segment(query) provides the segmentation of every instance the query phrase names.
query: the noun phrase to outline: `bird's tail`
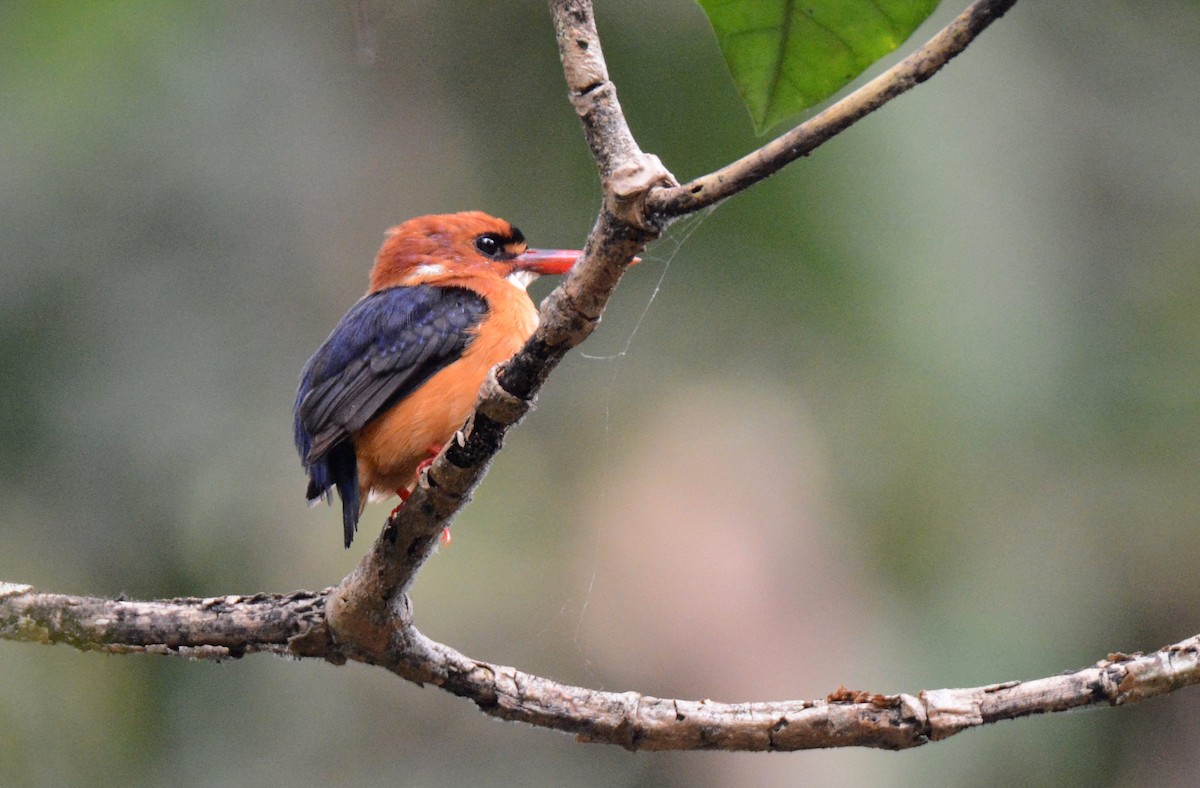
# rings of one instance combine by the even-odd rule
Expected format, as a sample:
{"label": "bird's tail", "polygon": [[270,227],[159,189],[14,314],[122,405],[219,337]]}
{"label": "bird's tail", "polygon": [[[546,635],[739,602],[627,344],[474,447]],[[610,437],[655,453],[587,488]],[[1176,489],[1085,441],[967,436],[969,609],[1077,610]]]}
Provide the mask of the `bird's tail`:
{"label": "bird's tail", "polygon": [[345,548],[350,546],[356,531],[361,512],[361,505],[356,455],[352,441],[343,441],[329,449],[326,453],[307,468],[310,478],[306,493],[310,506],[323,499],[331,503],[331,487],[335,488],[342,503]]}

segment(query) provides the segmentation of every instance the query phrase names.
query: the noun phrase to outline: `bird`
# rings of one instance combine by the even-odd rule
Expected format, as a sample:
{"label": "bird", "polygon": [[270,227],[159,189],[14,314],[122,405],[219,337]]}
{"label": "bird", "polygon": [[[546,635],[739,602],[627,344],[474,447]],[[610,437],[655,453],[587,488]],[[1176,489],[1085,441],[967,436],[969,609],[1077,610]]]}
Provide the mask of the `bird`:
{"label": "bird", "polygon": [[525,289],[537,276],[567,273],[581,254],[579,250],[529,249],[521,231],[508,222],[479,211],[415,217],[390,229],[374,261],[366,294],[350,308],[302,369],[293,410],[295,443],[308,479],[306,495],[310,505],[331,500],[335,489],[341,501],[344,543],[349,548],[368,498],[400,495],[401,507],[415,485],[420,472],[463,425],[473,409],[479,389],[492,367],[512,357],[537,328],[538,312]]}

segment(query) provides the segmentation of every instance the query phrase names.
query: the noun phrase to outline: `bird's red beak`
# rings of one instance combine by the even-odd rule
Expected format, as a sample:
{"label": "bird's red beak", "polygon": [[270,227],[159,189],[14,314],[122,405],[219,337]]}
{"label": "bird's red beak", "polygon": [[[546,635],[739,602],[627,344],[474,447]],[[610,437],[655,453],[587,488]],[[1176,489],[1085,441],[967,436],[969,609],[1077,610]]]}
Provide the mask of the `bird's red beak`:
{"label": "bird's red beak", "polygon": [[[583,253],[578,250],[557,250],[528,249],[516,257],[517,269],[530,271],[539,275],[558,275],[567,273]],[[640,263],[641,258],[634,257],[630,264]]]}
{"label": "bird's red beak", "polygon": [[578,250],[557,250],[528,249],[516,257],[516,265],[518,269],[525,270],[541,275],[555,275],[566,274],[583,253]]}

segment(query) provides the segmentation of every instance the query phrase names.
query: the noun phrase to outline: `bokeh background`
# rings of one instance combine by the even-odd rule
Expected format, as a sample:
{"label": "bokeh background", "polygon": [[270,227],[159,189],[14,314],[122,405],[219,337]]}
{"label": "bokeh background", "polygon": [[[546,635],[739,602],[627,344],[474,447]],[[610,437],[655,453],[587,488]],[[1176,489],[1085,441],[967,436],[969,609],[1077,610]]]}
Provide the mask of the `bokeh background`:
{"label": "bokeh background", "polygon": [[[419,627],[471,655],[602,689],[726,701],[822,697],[840,685],[885,693],[1036,677],[1089,664],[1113,650],[1150,650],[1200,630],[1200,5],[1166,2],[1021,3],[944,72],[766,183],[671,231],[624,280],[598,333],[558,370],[455,529],[455,541],[424,568],[414,593]],[[413,215],[478,207],[515,221],[536,246],[580,245],[600,204],[593,168],[565,92],[547,12],[541,2],[373,2],[356,28],[353,3],[118,1],[102,3],[3,2],[0,14],[0,579],[76,594],[160,597],[324,588],[351,570],[388,508],[372,508],[355,548],[343,552],[336,509],[308,509],[288,424],[300,365],[359,294],[384,228]],[[0,642],[0,783],[8,785],[937,785],[1186,785],[1200,780],[1200,693],[1191,690],[1141,707],[1027,719],[901,754],[856,750],[787,754],[632,754],[482,717],[470,704],[369,668],[254,657],[219,665]],[[687,0],[621,0],[598,9],[610,67],[635,134],[682,179],[706,172],[758,145],[699,8]],[[947,2],[914,43],[966,6]]]}

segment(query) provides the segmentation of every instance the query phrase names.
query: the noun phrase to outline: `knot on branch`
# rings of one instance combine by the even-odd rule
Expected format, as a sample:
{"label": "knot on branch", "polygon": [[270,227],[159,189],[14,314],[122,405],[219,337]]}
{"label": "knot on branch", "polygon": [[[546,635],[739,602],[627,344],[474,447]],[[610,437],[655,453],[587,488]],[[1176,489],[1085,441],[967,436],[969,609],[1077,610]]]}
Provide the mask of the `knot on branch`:
{"label": "knot on branch", "polygon": [[513,425],[519,422],[535,406],[536,398],[524,399],[508,391],[499,380],[498,366],[492,368],[481,387],[476,412],[502,424]]}
{"label": "knot on branch", "polygon": [[653,218],[654,214],[648,208],[648,196],[654,188],[668,188],[678,186],[678,182],[656,155],[639,151],[627,159],[604,179],[605,204],[607,209],[620,220],[643,231],[657,235],[662,231],[661,222]]}
{"label": "knot on branch", "polygon": [[923,703],[929,728],[930,739],[936,741],[947,738],[965,729],[982,725],[984,720],[980,695],[966,694],[958,690],[943,689],[922,691],[920,697]]}
{"label": "knot on branch", "polygon": [[361,586],[348,586],[344,583],[330,593],[326,603],[327,636],[336,646],[336,654],[371,663],[387,663],[396,641],[402,640],[406,630],[411,627],[413,614],[410,600],[404,592],[389,594],[376,578],[370,578]]}
{"label": "knot on branch", "polygon": [[1140,702],[1148,698],[1164,694],[1194,683],[1200,670],[1200,639],[1195,637],[1181,643],[1172,645],[1148,656],[1136,655],[1123,665],[1124,673],[1118,680],[1116,691],[1110,697],[1113,705]]}
{"label": "knot on branch", "polygon": [[[463,467],[452,461],[444,454],[433,466],[421,472],[418,478],[418,488],[427,493],[420,502],[427,505],[433,518],[431,522],[435,525],[443,522],[447,523],[470,499],[474,486],[478,483],[482,468],[471,460]],[[461,432],[454,438],[459,446],[465,446]],[[389,521],[390,527],[395,518]],[[427,538],[433,534],[424,534]]]}
{"label": "knot on branch", "polygon": [[615,100],[616,90],[612,82],[608,80],[606,74],[584,70],[578,76],[582,80],[578,86],[574,87],[570,98],[573,107],[580,118],[585,118],[603,108],[609,103]]}

